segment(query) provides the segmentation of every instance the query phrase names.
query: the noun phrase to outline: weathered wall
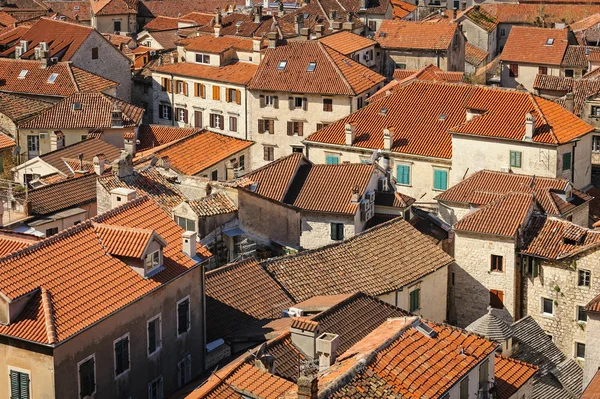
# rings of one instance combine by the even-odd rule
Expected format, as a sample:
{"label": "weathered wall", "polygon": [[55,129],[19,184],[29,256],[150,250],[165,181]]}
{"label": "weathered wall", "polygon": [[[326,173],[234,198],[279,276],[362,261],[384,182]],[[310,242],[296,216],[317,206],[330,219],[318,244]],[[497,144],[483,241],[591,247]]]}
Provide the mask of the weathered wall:
{"label": "weathered wall", "polygon": [[416,288],[420,288],[420,296],[421,308],[412,313],[437,322],[446,322],[446,316],[448,279],[448,267],[442,267],[436,271],[427,275],[415,282],[410,284],[397,293],[397,306],[405,310],[410,310],[410,292]]}
{"label": "weathered wall", "polygon": [[9,370],[13,369],[17,371],[26,372],[29,374],[30,382],[30,394],[32,399],[47,399],[60,398],[59,392],[55,392],[54,363],[51,350],[35,345],[12,339],[5,337],[0,337],[0,369],[4,371],[0,375],[0,396],[8,398],[10,395],[10,389]]}
{"label": "weathered wall", "polygon": [[300,246],[305,249],[312,249],[334,243],[340,243],[341,241],[331,240],[331,223],[344,223],[344,239],[347,239],[360,232],[355,225],[354,215],[348,216],[302,212]]}
{"label": "weathered wall", "polygon": [[528,64],[518,63],[518,77],[511,77],[509,74],[511,62],[506,61],[501,63],[501,86],[504,87],[516,88],[520,84],[524,86],[528,91],[532,92],[534,91],[533,86],[536,76],[539,72],[539,66],[547,66],[547,74],[551,76],[560,76],[560,68],[557,66],[534,64],[536,65]]}
{"label": "weathered wall", "polygon": [[596,313],[588,313],[588,320],[586,328],[586,355],[584,367],[583,386],[586,387],[600,368],[600,314]]}

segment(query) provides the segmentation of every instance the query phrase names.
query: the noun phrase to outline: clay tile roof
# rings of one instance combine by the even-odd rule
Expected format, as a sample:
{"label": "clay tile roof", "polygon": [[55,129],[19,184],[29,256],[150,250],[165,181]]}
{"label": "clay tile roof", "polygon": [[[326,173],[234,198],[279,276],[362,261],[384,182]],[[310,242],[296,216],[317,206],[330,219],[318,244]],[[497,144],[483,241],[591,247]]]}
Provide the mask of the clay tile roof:
{"label": "clay tile roof", "polygon": [[173,30],[178,28],[179,18],[173,17],[161,16],[157,16],[156,18],[144,25],[144,30],[151,32],[152,31],[169,30]]}
{"label": "clay tile roof", "polygon": [[596,13],[596,14],[591,15],[584,18],[576,22],[570,24],[570,29],[574,32],[582,31],[590,28],[596,26],[599,22],[600,24],[600,13]]}
{"label": "clay tile roof", "polygon": [[530,193],[509,193],[483,207],[468,214],[456,223],[454,227],[456,231],[466,231],[508,237],[513,237],[525,221],[534,203],[534,196]]}
{"label": "clay tile roof", "polygon": [[293,301],[285,291],[269,273],[254,260],[250,259],[231,264],[206,273],[206,286],[207,338],[208,342],[228,336],[247,325],[260,320],[271,320],[280,318],[283,310],[293,306]]}
{"label": "clay tile roof", "polygon": [[507,340],[513,336],[514,334],[509,324],[508,324],[491,312],[494,310],[490,307],[488,309],[488,313],[479,318],[465,328],[468,331],[482,336],[490,340],[500,343]]}
{"label": "clay tile roof", "polygon": [[258,65],[244,62],[234,62],[220,67],[184,62],[159,67],[154,69],[154,72],[172,74],[178,76],[184,76],[234,84],[245,85],[252,79],[259,67]]}
{"label": "clay tile roof", "polygon": [[231,36],[222,36],[216,37],[213,35],[208,35],[204,36],[198,36],[182,40],[184,47],[187,51],[198,51],[210,53],[219,54],[231,49],[237,49],[251,51],[253,48],[253,40],[251,39]]}
{"label": "clay tile roof", "polygon": [[0,30],[0,45],[7,47],[8,46],[16,43],[22,36],[26,34],[31,27],[30,25],[20,25],[14,28],[8,28]]}
{"label": "clay tile roof", "polygon": [[526,383],[534,376],[538,369],[536,366],[510,358],[502,356],[497,354],[495,357],[495,371],[494,375],[496,380],[496,384],[498,395],[498,399],[509,399]]}
{"label": "clay tile roof", "polygon": [[188,136],[199,131],[199,128],[183,128],[161,125],[155,125],[141,124],[138,129],[138,134],[137,139],[141,142],[137,147],[137,151],[143,151],[155,147],[164,145]]}
{"label": "clay tile roof", "polygon": [[458,28],[458,25],[453,23],[441,24],[396,20],[383,20],[379,30],[375,35],[374,39],[380,44],[382,48],[391,49],[410,49],[433,50],[447,50],[449,47]]}
{"label": "clay tile roof", "polygon": [[591,46],[569,45],[565,53],[561,66],[566,67],[576,67],[580,68],[587,69],[588,65],[588,58],[593,58],[593,56],[597,56],[600,51],[597,47]]}
{"label": "clay tile roof", "polygon": [[[17,125],[22,122],[35,116],[36,115],[52,106],[52,103],[38,100],[29,97],[5,93],[0,93],[0,108],[2,109],[2,113],[12,120]],[[3,134],[0,144],[0,148],[4,148],[15,145],[14,141]],[[5,140],[7,139],[11,140],[12,144]]]}
{"label": "clay tile roof", "polygon": [[416,5],[400,0],[391,0],[392,5],[393,9],[393,19],[403,19],[418,8]]}
{"label": "clay tile roof", "polygon": [[373,40],[353,33],[348,31],[340,31],[339,33],[335,33],[326,36],[319,39],[320,42],[338,52],[346,56],[350,55],[357,51],[373,46],[378,44]]}
{"label": "clay tile roof", "polygon": [[89,1],[53,1],[52,3],[48,3],[50,7],[50,11],[57,13],[58,15],[67,17],[70,22],[89,22],[91,19],[91,13],[90,11],[91,5]]}
{"label": "clay tile roof", "polygon": [[[40,68],[40,61],[30,60],[20,60],[9,58],[0,58],[0,91],[4,92],[65,97],[81,91],[103,91],[119,85],[117,83],[73,66],[71,63],[59,62],[46,68]],[[49,79],[52,74],[57,74],[54,83],[49,83]],[[25,69],[27,73],[23,79],[18,77]]]}
{"label": "clay tile roof", "polygon": [[305,331],[315,332],[317,331],[319,327],[319,323],[308,318],[302,317],[295,317],[293,318],[292,319],[291,328],[297,329]]}
{"label": "clay tile roof", "polygon": [[567,77],[555,76],[548,75],[544,74],[537,74],[533,86],[533,88],[537,90],[559,91],[570,92],[574,85],[575,79]]}
{"label": "clay tile roof", "polygon": [[28,196],[32,206],[31,210],[33,215],[41,216],[50,214],[64,210],[79,207],[96,201],[96,174],[92,173],[79,177],[63,180],[59,182],[28,191]]}
{"label": "clay tile roof", "polygon": [[[265,262],[264,266],[279,283],[299,302],[316,295],[330,295],[357,292],[363,292],[373,295],[378,295],[396,290],[452,262],[452,258],[402,219],[393,219],[392,221],[379,225],[338,244],[333,244],[319,249],[306,251],[294,256],[273,259]],[[406,249],[398,253],[399,247]]]}
{"label": "clay tile roof", "polygon": [[[0,259],[0,290],[4,296],[12,300],[28,294],[34,294],[18,317],[11,324],[0,326],[0,334],[47,344],[51,344],[46,327],[48,319],[54,319],[53,328],[57,345],[151,292],[198,265],[198,260],[188,258],[182,251],[181,228],[153,200],[142,198],[128,203],[64,231],[13,254]],[[105,252],[91,222],[137,229],[154,229],[168,243],[164,250],[164,269],[149,279],[141,276],[125,263]],[[200,259],[205,259],[210,253],[199,245],[198,252]],[[40,296],[40,287],[49,295],[43,302]],[[50,309],[52,318],[47,317],[44,311]]]}
{"label": "clay tile roof", "polygon": [[597,371],[596,373],[585,389],[580,399],[596,399],[596,398],[600,397],[600,371]]}
{"label": "clay tile roof", "polygon": [[4,257],[9,254],[23,249],[29,246],[34,244],[40,240],[38,237],[30,235],[12,232],[7,230],[0,230],[0,256]]}
{"label": "clay tile roof", "polygon": [[279,159],[249,173],[244,177],[248,180],[254,182],[256,186],[253,192],[262,196],[278,201],[283,201],[292,181],[300,166],[310,162],[300,153],[294,153],[290,155]]}
{"label": "clay tile roof", "polygon": [[[84,93],[76,93],[69,97],[63,99],[52,107],[46,110],[30,120],[20,125],[21,128],[44,129],[68,129],[91,128],[98,129],[112,127],[112,113],[116,104],[123,113],[123,127],[131,127],[139,125],[145,110],[124,101],[109,96],[102,93],[92,92],[86,92]],[[82,109],[75,109],[75,104],[80,104]]]}
{"label": "clay tile roof", "polygon": [[179,17],[180,16],[192,12],[202,12],[211,13],[216,12],[217,9],[224,10],[235,2],[231,0],[171,0],[167,2],[159,2],[151,0],[139,0],[138,12],[140,17],[144,17],[153,18],[159,16]]}
{"label": "clay tile roof", "polygon": [[[28,42],[29,51],[23,54],[21,58],[32,58],[34,55],[34,48],[38,46],[40,42],[48,42],[50,57],[60,56],[60,61],[69,61],[74,55],[87,38],[93,31],[92,27],[72,23],[44,18],[40,18],[20,39]],[[14,46],[0,54],[7,56],[14,53]]]}
{"label": "clay tile roof", "polygon": [[110,144],[100,139],[89,139],[68,146],[58,150],[41,155],[39,158],[65,176],[71,176],[73,172],[64,161],[63,159],[77,159],[80,153],[84,155],[84,161],[92,162],[93,158],[96,154],[105,154],[106,158],[112,161],[120,156],[121,150]]}
{"label": "clay tile roof", "polygon": [[[112,255],[117,256],[137,258],[141,258],[146,250],[151,241],[155,237],[155,233],[153,230],[115,226],[99,223],[92,223],[93,226],[106,252]],[[167,245],[158,235],[156,238],[164,245]]]}
{"label": "clay tile roof", "polygon": [[[265,50],[264,57],[255,75],[248,85],[248,89],[302,93],[311,93],[355,96],[384,81],[385,78],[366,67],[325,46],[318,41],[295,41],[287,44],[287,45]],[[316,63],[314,71],[308,71],[309,63]],[[285,67],[281,69],[277,68],[281,62],[286,62]]]}
{"label": "clay tile roof", "polygon": [[236,138],[205,130],[198,132],[183,138],[155,152],[155,156],[159,158],[167,156],[171,159],[171,167],[179,172],[190,176],[195,175],[216,164],[223,161],[248,148],[253,144],[253,142]]}
{"label": "clay tile roof", "polygon": [[465,48],[465,61],[472,65],[477,67],[481,65],[486,59],[489,56],[488,52],[470,43],[466,43]]}
{"label": "clay tile roof", "polygon": [[102,16],[106,15],[137,14],[137,9],[131,4],[124,0],[98,0],[92,2],[91,6],[94,14]]}
{"label": "clay tile roof", "polygon": [[18,22],[18,20],[14,18],[9,14],[3,11],[1,12],[0,13],[0,26],[5,27],[11,26],[12,25]]}
{"label": "clay tile roof", "polygon": [[600,4],[570,4],[566,3],[560,4],[555,4],[547,3],[542,7],[538,4],[508,3],[494,3],[492,4],[481,4],[481,9],[496,17],[500,23],[521,24],[535,25],[543,21],[548,26],[554,23],[565,23],[569,24],[596,13],[600,12]]}
{"label": "clay tile roof", "polygon": [[174,50],[177,48],[177,44],[181,38],[179,34],[179,29],[170,29],[172,30],[155,31],[149,32],[149,35],[161,46],[163,50]]}
{"label": "clay tile roof", "polygon": [[237,211],[237,207],[227,195],[223,193],[217,193],[201,198],[203,199],[189,201],[189,205],[198,216],[205,217],[225,214]]}
{"label": "clay tile roof", "polygon": [[215,14],[196,12],[191,12],[187,14],[186,14],[181,17],[181,20],[186,21],[191,21],[198,25],[206,25],[210,23],[215,17]]}
{"label": "clay tile roof", "polygon": [[478,6],[479,7],[470,7],[463,15],[477,25],[489,33],[493,32],[498,26],[498,21],[495,16],[488,13],[485,9]]}
{"label": "clay tile roof", "polygon": [[[568,46],[568,29],[552,29],[516,26],[511,30],[501,55],[501,60],[507,62],[512,62],[531,63],[545,65],[561,65],[564,56]],[[547,44],[550,40],[553,44]]]}

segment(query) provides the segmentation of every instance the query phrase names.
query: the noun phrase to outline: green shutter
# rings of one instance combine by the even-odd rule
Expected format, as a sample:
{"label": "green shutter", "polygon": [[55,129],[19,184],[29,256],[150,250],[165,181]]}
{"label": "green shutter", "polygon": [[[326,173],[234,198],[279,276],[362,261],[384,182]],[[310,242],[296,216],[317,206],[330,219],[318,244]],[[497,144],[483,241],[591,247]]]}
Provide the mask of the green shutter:
{"label": "green shutter", "polygon": [[338,240],[342,240],[344,237],[344,225],[340,223],[341,224],[337,224],[338,233],[337,234]]}
{"label": "green shutter", "polygon": [[434,172],[434,189],[441,190],[446,190],[447,188],[447,171],[443,170],[439,170],[435,169]]}
{"label": "green shutter", "polygon": [[13,370],[10,370],[11,398],[12,399],[20,399],[20,390],[19,377],[19,373]]}
{"label": "green shutter", "polygon": [[122,342],[123,354],[123,371],[124,371],[129,369],[129,337],[125,337],[121,342]]}
{"label": "green shutter", "polygon": [[563,161],[562,170],[565,171],[571,169],[572,160],[571,157],[571,152],[569,152],[563,154]]}
{"label": "green shutter", "polygon": [[533,277],[537,277],[539,274],[539,264],[536,258],[534,258],[532,259],[533,263]]}
{"label": "green shutter", "polygon": [[19,373],[20,385],[20,395],[19,399],[29,399],[29,375],[26,373]]}
{"label": "green shutter", "polygon": [[410,293],[410,312],[414,312],[420,308],[420,289],[416,289],[411,292]]}
{"label": "green shutter", "polygon": [[335,223],[331,223],[330,226],[330,239],[332,240],[336,240],[337,231],[337,227]]}
{"label": "green shutter", "polygon": [[327,155],[326,158],[326,164],[329,165],[335,165],[339,164],[339,159],[337,156],[331,155]]}
{"label": "green shutter", "polygon": [[397,170],[397,180],[399,184],[408,185],[410,185],[410,166],[406,165],[398,165]]}
{"label": "green shutter", "polygon": [[522,153],[518,151],[510,151],[510,166],[513,167],[519,168],[521,167],[521,163]]}
{"label": "green shutter", "polygon": [[178,333],[180,334],[184,333],[188,331],[189,324],[188,313],[189,303],[187,300],[180,303],[178,309],[178,318],[179,324]]}
{"label": "green shutter", "polygon": [[148,353],[151,354],[155,352],[156,348],[156,326],[157,318],[149,323],[148,324]]}

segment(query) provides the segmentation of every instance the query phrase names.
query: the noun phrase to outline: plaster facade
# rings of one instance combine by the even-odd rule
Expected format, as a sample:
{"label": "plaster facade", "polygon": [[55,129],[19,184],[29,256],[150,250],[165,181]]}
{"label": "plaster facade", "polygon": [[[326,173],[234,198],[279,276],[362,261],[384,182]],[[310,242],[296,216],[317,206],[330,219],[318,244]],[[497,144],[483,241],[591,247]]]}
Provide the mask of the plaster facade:
{"label": "plaster facade", "polygon": [[[533,92],[533,86],[536,75],[540,73],[540,67],[544,67],[547,68],[547,75],[554,76],[561,76],[560,66],[554,65],[531,64],[521,63],[516,63],[505,61],[501,61],[501,86],[504,87],[515,88],[521,85],[530,92]],[[518,71],[517,76],[511,76],[510,67],[511,63],[518,66]]]}

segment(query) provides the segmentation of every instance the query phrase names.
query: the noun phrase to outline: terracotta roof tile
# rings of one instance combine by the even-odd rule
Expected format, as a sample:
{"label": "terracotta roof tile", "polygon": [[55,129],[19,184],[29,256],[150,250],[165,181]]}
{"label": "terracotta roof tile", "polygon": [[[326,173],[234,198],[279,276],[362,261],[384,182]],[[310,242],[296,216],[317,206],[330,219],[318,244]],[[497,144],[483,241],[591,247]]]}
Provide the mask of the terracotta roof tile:
{"label": "terracotta roof tile", "polygon": [[555,4],[547,3],[542,7],[538,4],[525,4],[521,2],[519,3],[499,3],[481,4],[479,7],[497,18],[500,23],[537,25],[541,21],[548,26],[554,23],[564,23],[569,24],[596,13],[600,12],[600,5],[596,4]]}
{"label": "terracotta roof tile", "polygon": [[91,7],[94,14],[102,16],[107,15],[137,14],[137,9],[129,3],[124,0],[98,0],[94,1],[92,0]]}
{"label": "terracotta roof tile", "polygon": [[[514,62],[531,63],[545,65],[561,65],[564,56],[568,46],[568,30],[564,29],[551,29],[517,26],[511,30],[501,55],[501,60],[507,62]],[[551,40],[552,44],[546,44]]]}
{"label": "terracotta roof tile", "polygon": [[[119,85],[117,83],[83,70],[65,62],[59,62],[46,68],[40,68],[40,61],[30,60],[18,60],[10,58],[0,58],[0,91],[14,93],[66,97],[81,91],[95,91],[100,92]],[[57,74],[54,83],[49,83],[49,79],[52,74]],[[23,70],[28,71],[23,79],[18,77]]]}
{"label": "terracotta roof tile", "polygon": [[478,6],[479,7],[469,7],[463,15],[477,25],[489,33],[493,32],[498,26],[498,21],[495,16],[488,13],[485,9]]}
{"label": "terracotta roof tile", "polygon": [[147,17],[151,18],[159,16],[179,17],[180,16],[192,12],[199,12],[214,13],[217,9],[224,10],[236,1],[228,0],[171,0],[158,2],[153,0],[139,0],[138,12],[140,17]]}
{"label": "terracotta roof tile", "polygon": [[357,51],[376,45],[378,43],[371,39],[353,33],[348,31],[340,31],[340,32],[325,36],[319,39],[321,43],[342,54],[348,56]]}
{"label": "terracotta roof tile", "polygon": [[409,196],[398,192],[389,193],[389,192],[376,191],[375,200],[375,206],[382,206],[400,208],[405,208],[413,204],[417,200]]}
{"label": "terracotta roof tile", "polygon": [[258,69],[258,65],[244,62],[235,62],[219,67],[184,62],[158,67],[153,70],[158,73],[164,73],[195,78],[199,78],[221,82],[231,83],[235,84],[244,85],[248,84]]}
{"label": "terracotta roof tile", "polygon": [[[82,206],[96,201],[96,174],[92,173],[84,176],[69,179],[28,191],[28,195],[31,205],[31,210],[34,215],[41,216],[46,215],[68,209]],[[24,199],[24,195],[18,197]]]}
{"label": "terracotta roof tile", "polygon": [[138,134],[137,139],[141,142],[137,147],[137,151],[143,151],[155,147],[164,145],[188,136],[199,131],[197,128],[183,128],[161,125],[155,125],[141,124],[138,129]]}
{"label": "terracotta roof tile", "polygon": [[244,177],[249,181],[254,182],[256,186],[253,192],[262,196],[278,201],[283,201],[292,181],[300,166],[309,162],[301,153],[294,153],[289,156],[283,157],[249,173]]}
{"label": "terracotta roof tile", "polygon": [[495,376],[498,395],[498,399],[509,399],[526,383],[531,379],[537,371],[537,367],[533,365],[510,358],[502,356],[497,354],[495,357]]}
{"label": "terracotta roof tile", "polygon": [[302,317],[295,317],[293,318],[292,319],[291,328],[297,329],[305,331],[315,332],[318,330],[319,324],[319,323],[308,318]]}
{"label": "terracotta roof tile", "polygon": [[596,373],[585,389],[580,399],[597,399],[600,395],[600,371],[597,371]]}
{"label": "terracotta roof tile", "polygon": [[[7,298],[14,299],[32,292],[34,296],[14,322],[6,326],[0,326],[0,334],[49,344],[43,308],[40,304],[39,289],[46,289],[51,301],[57,344],[67,339],[175,278],[196,265],[196,261],[183,254],[181,236],[183,230],[162,210],[151,199],[141,198],[71,228],[0,260],[0,290]],[[126,264],[104,252],[92,225],[93,221],[100,223],[139,229],[153,229],[168,242],[164,250],[164,269],[150,278],[143,278]],[[203,247],[199,247],[198,255],[205,258],[210,255]]]}
{"label": "terracotta roof tile", "polygon": [[594,46],[569,45],[568,46],[561,64],[561,66],[566,67],[575,67],[587,69],[588,65],[588,58],[594,53],[600,52],[600,49]]}
{"label": "terracotta roof tile", "polygon": [[0,256],[3,257],[9,254],[23,249],[29,246],[34,244],[40,240],[38,237],[30,235],[12,232],[7,230],[0,230]]}
{"label": "terracotta roof tile", "polygon": [[9,14],[3,11],[1,12],[0,13],[0,26],[7,27],[12,25],[18,22],[18,20],[13,17]]}
{"label": "terracotta roof tile", "polygon": [[597,25],[600,21],[600,13],[597,13],[586,17],[580,20],[570,24],[570,29],[574,32],[582,31],[588,29]]}
{"label": "terracotta roof tile", "polygon": [[[248,85],[248,89],[302,93],[336,94],[352,96],[360,93],[384,81],[384,77],[316,41],[295,41],[283,46],[265,50],[263,59],[255,75]],[[314,71],[308,71],[309,63],[316,63]],[[285,61],[287,65],[282,69],[278,68],[281,61]]]}
{"label": "terracotta roof tile", "polygon": [[418,8],[416,5],[400,0],[391,0],[392,5],[393,9],[393,19],[403,19]]}
{"label": "terracotta roof tile", "polygon": [[162,49],[167,50],[175,50],[177,47],[177,43],[181,40],[180,31],[177,29],[173,29],[171,30],[155,31],[149,32],[149,35],[159,44]]}
{"label": "terracotta roof tile", "polygon": [[0,31],[0,45],[6,47],[12,45],[25,35],[31,27],[30,25],[20,25],[14,28],[7,28]]}
{"label": "terracotta roof tile", "polygon": [[[533,85],[536,90],[546,90],[563,92],[566,94],[570,92],[573,94],[574,105],[573,114],[580,116],[585,106],[587,99],[595,95],[600,92],[600,79],[595,78],[594,75],[587,74],[583,79],[576,79],[565,77],[557,77],[545,75],[537,75]],[[554,101],[566,109],[566,98],[563,96]]]}
{"label": "terracotta roof tile", "polygon": [[199,217],[206,217],[230,213],[237,211],[237,207],[227,195],[223,193],[216,193],[197,200],[188,201],[190,206]]}
{"label": "terracotta roof tile", "polygon": [[199,51],[208,53],[219,54],[231,49],[237,49],[251,51],[253,48],[253,40],[251,39],[231,36],[222,36],[216,37],[213,35],[208,35],[204,36],[198,36],[182,40],[182,43],[187,51]]}
{"label": "terracotta roof tile", "polygon": [[425,22],[419,22],[396,20],[383,20],[379,30],[373,38],[385,49],[410,49],[447,50],[451,43],[458,28],[458,24],[437,24]]}
{"label": "terracotta roof tile", "polygon": [[70,22],[89,22],[91,19],[91,5],[89,1],[53,1],[48,3],[50,7],[50,11],[57,13],[68,18]]}
{"label": "terracotta roof tile", "polygon": [[530,213],[534,205],[534,195],[530,193],[509,193],[490,203],[483,207],[468,214],[456,223],[454,227],[456,231],[466,231],[508,237],[513,237],[526,220],[527,215]]}
{"label": "terracotta roof tile", "polygon": [[488,52],[476,46],[466,42],[465,49],[465,61],[472,65],[477,67],[481,65],[486,59],[489,55]]}
{"label": "terracotta roof tile", "polygon": [[174,17],[158,16],[146,24],[143,28],[150,32],[154,31],[167,30],[172,30],[177,29],[179,24],[180,18]]}
{"label": "terracotta roof tile", "polygon": [[[396,290],[403,286],[447,265],[453,261],[449,256],[404,220],[396,219],[377,226],[340,243],[314,250],[306,251],[294,256],[273,259],[265,262],[264,266],[279,283],[299,302],[316,295],[330,295],[357,292],[363,292],[373,295],[378,295]],[[399,253],[395,248],[399,247],[407,249]],[[312,278],[306,279],[309,274]]]}
{"label": "terracotta roof tile", "polygon": [[[46,110],[30,120],[20,125],[21,128],[44,129],[70,129],[89,128],[93,129],[112,128],[112,112],[117,104],[123,115],[123,127],[130,127],[138,126],[141,122],[142,116],[145,110],[126,102],[109,96],[102,93],[92,92],[76,93],[69,97],[63,99],[52,107]],[[80,109],[75,109],[75,104],[81,104]]]}
{"label": "terracotta roof tile", "polygon": [[119,157],[121,150],[99,139],[89,139],[68,146],[61,149],[44,154],[40,156],[40,159],[59,171],[59,172],[65,176],[72,176],[73,172],[64,160],[65,159],[77,159],[80,153],[84,155],[84,161],[92,162],[94,157],[99,154],[104,154],[107,159],[111,161]]}
{"label": "terracotta roof tile", "polygon": [[[19,123],[31,118],[52,106],[52,103],[37,100],[29,97],[0,92],[0,108],[2,109],[2,113],[10,118],[17,126]],[[4,135],[0,144],[0,148],[4,148],[15,145],[14,140],[11,144],[5,140],[10,138]]]}
{"label": "terracotta roof tile", "polygon": [[[105,251],[110,254],[116,256],[137,258],[140,259],[153,238],[155,234],[153,230],[115,226],[99,223],[92,223],[94,229],[100,240]],[[160,237],[159,240],[164,242]]]}

